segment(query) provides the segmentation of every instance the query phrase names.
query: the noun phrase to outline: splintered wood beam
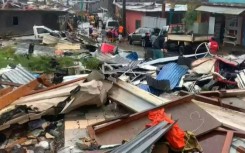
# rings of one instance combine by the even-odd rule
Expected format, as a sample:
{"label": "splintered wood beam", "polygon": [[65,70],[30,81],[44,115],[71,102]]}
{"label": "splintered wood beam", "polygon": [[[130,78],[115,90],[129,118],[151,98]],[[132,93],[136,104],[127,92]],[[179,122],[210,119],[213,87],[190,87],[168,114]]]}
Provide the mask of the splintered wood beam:
{"label": "splintered wood beam", "polygon": [[13,87],[6,87],[8,88],[1,89],[0,92],[0,97],[12,91],[13,89]]}
{"label": "splintered wood beam", "polygon": [[26,84],[21,86],[14,90],[6,94],[1,97],[0,98],[0,109],[2,109],[14,102],[16,100],[20,98],[25,95],[26,95],[36,88],[37,88],[40,83],[40,79],[46,78],[45,77],[43,74],[41,77],[30,82]]}

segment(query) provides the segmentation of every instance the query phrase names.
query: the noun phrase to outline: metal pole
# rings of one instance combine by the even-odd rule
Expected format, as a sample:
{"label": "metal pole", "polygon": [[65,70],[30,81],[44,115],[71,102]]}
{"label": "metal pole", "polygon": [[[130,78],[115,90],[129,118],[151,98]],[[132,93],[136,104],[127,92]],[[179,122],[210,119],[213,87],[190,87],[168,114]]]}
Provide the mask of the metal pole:
{"label": "metal pole", "polygon": [[83,0],[81,0],[80,6],[80,10],[83,11]]}
{"label": "metal pole", "polygon": [[123,9],[122,7],[123,13],[123,19],[122,23],[123,21],[123,26],[124,30],[123,31],[123,35],[126,36],[126,29],[127,31],[126,27],[127,23],[126,25],[126,0],[123,0]]}
{"label": "metal pole", "polygon": [[165,14],[166,10],[165,12],[166,7],[165,4],[165,0],[162,0],[162,18],[165,18]]}

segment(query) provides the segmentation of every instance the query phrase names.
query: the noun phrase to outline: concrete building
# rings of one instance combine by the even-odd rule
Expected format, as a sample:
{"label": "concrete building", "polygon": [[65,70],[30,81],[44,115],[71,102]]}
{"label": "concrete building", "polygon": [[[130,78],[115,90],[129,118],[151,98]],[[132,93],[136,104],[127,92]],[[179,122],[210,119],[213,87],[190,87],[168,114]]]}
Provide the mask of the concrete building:
{"label": "concrete building", "polygon": [[0,10],[0,37],[8,35],[9,36],[13,36],[28,35],[33,34],[33,26],[36,25],[43,25],[48,27],[51,29],[55,30],[59,30],[59,17],[66,14],[68,13],[64,11],[38,10]]}

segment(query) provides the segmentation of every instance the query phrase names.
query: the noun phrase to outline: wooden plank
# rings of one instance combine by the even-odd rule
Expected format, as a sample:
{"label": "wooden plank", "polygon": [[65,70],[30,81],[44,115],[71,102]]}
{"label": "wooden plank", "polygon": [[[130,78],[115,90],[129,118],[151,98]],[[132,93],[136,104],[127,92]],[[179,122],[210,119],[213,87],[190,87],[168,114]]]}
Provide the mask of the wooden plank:
{"label": "wooden plank", "polygon": [[62,83],[55,85],[50,86],[50,87],[38,90],[32,92],[27,94],[26,96],[29,95],[31,95],[42,92],[54,89],[67,85],[73,83],[83,80],[87,79],[85,78],[87,77],[83,77],[73,80]]}
{"label": "wooden plank", "polygon": [[111,90],[108,92],[109,98],[119,103],[136,112],[144,111],[148,109],[154,108],[156,106],[163,105],[161,104],[166,104],[172,100],[161,98],[160,98],[137,87],[123,81],[120,81],[120,80],[115,83],[114,84]]}
{"label": "wooden plank", "polygon": [[243,146],[240,146],[237,148],[237,152],[240,153],[245,153],[245,148]]}
{"label": "wooden plank", "polygon": [[197,101],[198,100],[193,100],[194,102],[208,113],[214,117],[215,118],[222,123],[230,126],[235,127],[241,130],[245,131],[245,122],[244,117],[245,119],[245,113],[236,111],[229,109],[218,106],[213,105]]}
{"label": "wooden plank", "polygon": [[233,139],[233,132],[232,131],[228,131],[226,137],[222,151],[222,153],[230,153],[230,149]]}
{"label": "wooden plank", "polygon": [[175,41],[191,42],[193,41],[193,36],[191,35],[184,35],[172,34],[168,34],[168,40]]}
{"label": "wooden plank", "polygon": [[238,98],[234,97],[229,97],[231,98],[222,98],[221,100],[222,104],[224,104],[231,107],[232,109],[233,107],[237,108],[238,112],[240,110],[244,112],[245,112],[245,101],[242,100]]}
{"label": "wooden plank", "polygon": [[53,85],[50,81],[50,80],[47,75],[43,75],[42,79],[38,78],[38,81],[42,84],[47,87],[49,87]]}
{"label": "wooden plank", "polygon": [[[64,131],[65,143],[65,147],[70,146],[74,146],[78,139],[85,137],[88,137],[87,130],[91,130],[90,129],[85,127],[91,127],[92,129],[91,123],[96,121],[95,126],[97,123],[105,123],[105,114],[111,114],[114,118],[118,118],[117,115],[115,115],[113,111],[99,108],[86,108],[83,112],[85,113],[81,113],[81,111],[73,111],[65,115],[65,124],[64,122],[65,127]],[[93,129],[90,131],[94,131]]]}
{"label": "wooden plank", "polygon": [[238,111],[245,112],[245,102],[238,98],[230,97],[232,98],[221,98],[223,99],[217,98],[211,98],[207,96],[197,95],[195,95],[195,99],[201,102],[202,102],[215,105],[218,106],[219,106],[230,109]]}
{"label": "wooden plank", "polygon": [[8,88],[1,89],[0,92],[0,97],[12,91],[13,89],[13,87],[6,87]]}
{"label": "wooden plank", "polygon": [[9,143],[6,147],[6,150],[10,151],[15,145],[20,144],[21,144],[27,141],[27,138],[23,137],[23,138],[18,139],[10,144]]}
{"label": "wooden plank", "polygon": [[[2,109],[14,102],[16,100],[29,93],[34,89],[40,84],[37,78],[36,80],[34,80],[27,84],[23,85],[16,89],[11,92],[8,93],[1,97],[0,98],[0,109]],[[41,79],[44,77],[42,76],[39,78]]]}

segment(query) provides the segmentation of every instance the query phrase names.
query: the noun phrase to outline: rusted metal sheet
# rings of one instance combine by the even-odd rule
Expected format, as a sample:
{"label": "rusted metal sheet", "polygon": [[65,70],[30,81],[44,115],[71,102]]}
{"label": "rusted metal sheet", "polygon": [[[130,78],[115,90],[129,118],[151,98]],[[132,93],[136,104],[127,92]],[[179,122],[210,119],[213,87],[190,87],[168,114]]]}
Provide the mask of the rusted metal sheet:
{"label": "rusted metal sheet", "polygon": [[188,95],[178,100],[173,101],[167,104],[156,107],[153,109],[147,110],[143,112],[134,114],[127,118],[118,120],[111,122],[105,124],[88,127],[89,129],[89,133],[91,137],[95,138],[98,143],[104,145],[110,144],[121,143],[124,139],[128,140],[134,137],[144,129],[146,124],[150,122],[148,116],[149,111],[157,110],[164,108],[167,114],[171,114],[173,119],[178,121],[178,123],[183,130],[193,131],[197,136],[204,134],[222,125],[219,122],[191,101],[192,96]]}
{"label": "rusted metal sheet", "polygon": [[198,140],[203,149],[203,152],[206,153],[221,153],[223,148],[224,143],[226,138],[226,132],[216,131],[212,131],[200,137],[198,137]]}
{"label": "rusted metal sheet", "polygon": [[222,153],[230,153],[230,149],[232,142],[234,133],[232,131],[228,131],[226,135],[225,141],[223,146]]}
{"label": "rusted metal sheet", "polygon": [[[29,93],[34,89],[40,84],[37,78],[36,80],[34,80],[29,83],[22,86],[21,86],[13,91],[1,97],[0,98],[0,109],[2,109],[21,97]],[[41,76],[40,79],[41,79],[45,76]]]}
{"label": "rusted metal sheet", "polygon": [[245,96],[245,90],[243,89],[233,89],[231,90],[226,90],[214,91],[210,91],[200,92],[199,94],[204,96],[213,97],[223,97],[221,98],[228,97],[241,96]]}
{"label": "rusted metal sheet", "polygon": [[[204,103],[206,103],[222,107],[238,111],[243,112],[245,112],[245,101],[237,97],[220,98],[223,96],[218,94],[215,94],[218,92],[214,92],[212,95],[210,91],[207,95],[206,92],[203,96],[203,94],[200,95],[196,94],[194,98],[194,99]],[[187,92],[181,91],[181,95],[185,95],[190,94]]]}
{"label": "rusted metal sheet", "polygon": [[195,95],[195,99],[201,102],[202,102],[214,105],[219,106],[230,109],[238,111],[245,112],[245,101],[243,101],[238,98],[221,98],[223,99],[219,98],[213,98],[215,97],[211,98],[206,96],[199,95]]}

